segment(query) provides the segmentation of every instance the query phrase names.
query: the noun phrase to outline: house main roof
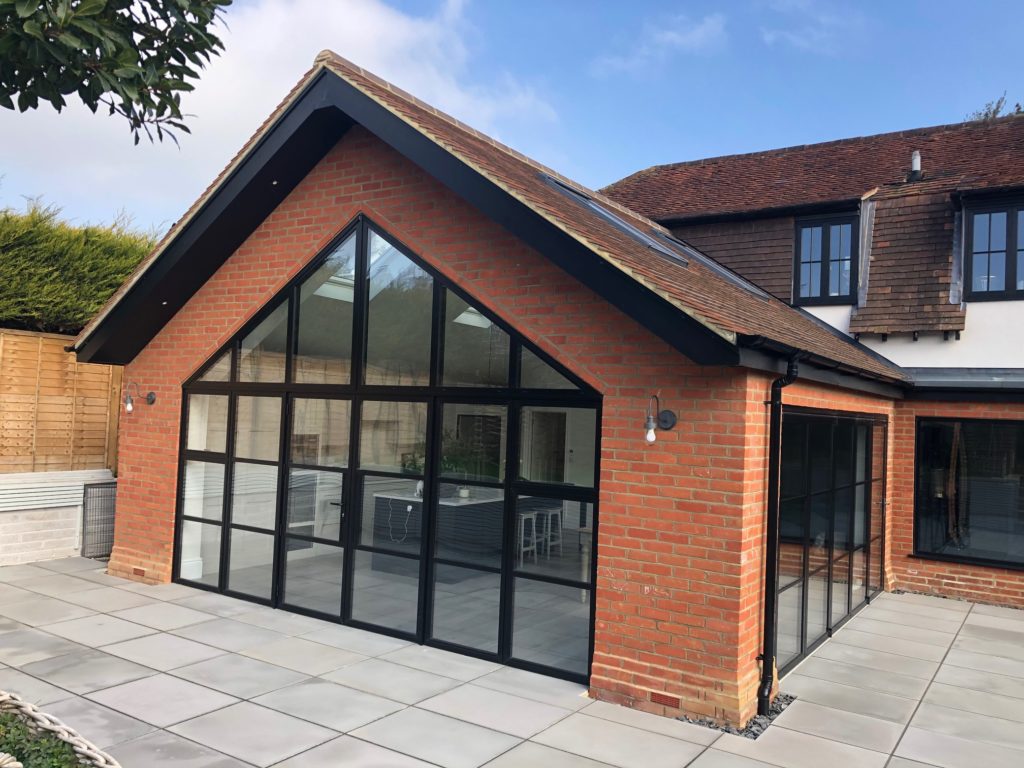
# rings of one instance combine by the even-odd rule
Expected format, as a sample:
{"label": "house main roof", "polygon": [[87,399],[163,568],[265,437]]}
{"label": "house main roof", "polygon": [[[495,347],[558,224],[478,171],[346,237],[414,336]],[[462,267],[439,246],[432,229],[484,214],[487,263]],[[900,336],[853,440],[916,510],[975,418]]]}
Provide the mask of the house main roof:
{"label": "house main roof", "polygon": [[[889,361],[832,330],[812,316],[775,299],[696,251],[666,240],[667,230],[604,196],[559,175],[328,51],[318,55],[315,65],[242,151],[74,343],[82,358],[108,362],[128,362],[272,209],[273,195],[283,196],[352,123],[363,125],[581,280],[699,363],[739,363],[741,349],[753,347],[777,355],[803,354],[813,364],[892,382],[908,381],[906,374]],[[305,130],[303,147],[313,138],[317,149],[302,155],[299,163],[287,161],[293,137]],[[201,262],[190,254],[203,236],[219,248],[204,248]],[[166,296],[163,313],[147,310],[146,298]],[[262,204],[253,206],[252,186],[259,186]],[[139,320],[126,329],[122,323],[137,315]],[[248,195],[247,207],[235,203]],[[292,173],[279,184],[277,176]],[[260,175],[266,166],[274,172]]]}

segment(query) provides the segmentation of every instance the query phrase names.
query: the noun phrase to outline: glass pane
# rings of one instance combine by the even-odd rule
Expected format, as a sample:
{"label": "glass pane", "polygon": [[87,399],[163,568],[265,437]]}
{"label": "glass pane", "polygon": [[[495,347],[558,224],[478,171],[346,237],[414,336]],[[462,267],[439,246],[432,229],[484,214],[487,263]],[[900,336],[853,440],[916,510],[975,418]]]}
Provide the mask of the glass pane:
{"label": "glass pane", "polygon": [[259,533],[235,529],[230,531],[230,546],[228,584],[228,589],[248,595],[267,599],[271,598],[273,566],[274,535]]}
{"label": "glass pane", "polygon": [[579,674],[586,674],[588,664],[590,620],[590,593],[588,589],[556,585],[516,577],[514,587],[514,609],[512,635],[512,654],[515,658]]}
{"label": "glass pane", "polygon": [[187,448],[189,450],[223,453],[226,448],[228,395],[190,395],[188,399],[188,415]]}
{"label": "glass pane", "polygon": [[537,406],[527,406],[522,409],[520,464],[519,474],[522,479],[538,482],[567,484],[593,487],[595,480],[596,428],[596,413],[595,409]]}
{"label": "glass pane", "polygon": [[360,545],[419,555],[421,550],[422,500],[423,481],[368,475],[363,478],[362,503],[358,521],[357,540]]}
{"label": "glass pane", "polygon": [[844,224],[839,226],[840,234],[840,246],[838,254],[839,258],[846,261],[852,260],[852,224]]}
{"label": "glass pane", "polygon": [[434,593],[433,637],[442,640],[493,653],[497,652],[499,621],[500,575],[438,563],[436,569]]}
{"label": "glass pane", "polygon": [[849,600],[850,556],[847,554],[833,563],[832,587],[832,611],[831,622],[833,627],[849,614]]}
{"label": "glass pane", "polygon": [[186,516],[215,520],[221,520],[223,513],[223,498],[225,467],[221,464],[188,460],[185,465],[184,484],[182,496],[182,514]]}
{"label": "glass pane", "polygon": [[839,420],[834,427],[834,444],[835,482],[836,486],[850,485],[853,481],[854,473],[855,427],[854,423],[846,420]]}
{"label": "glass pane", "polygon": [[990,239],[989,250],[996,251],[1002,251],[1006,249],[1006,232],[1007,216],[1006,212],[998,212],[990,214]]}
{"label": "glass pane", "polygon": [[427,407],[424,402],[384,401],[365,401],[362,406],[359,445],[361,467],[392,472],[403,472],[414,475],[423,475],[426,451],[426,429]]}
{"label": "glass pane", "polygon": [[419,582],[419,560],[357,550],[354,554],[354,565],[352,599],[352,619],[411,633],[415,633],[417,625]]}
{"label": "glass pane", "polygon": [[290,471],[288,494],[287,519],[288,533],[338,541],[341,534],[343,475],[337,472],[329,472],[314,470],[294,469]]}
{"label": "glass pane", "polygon": [[182,522],[180,547],[181,555],[179,573],[181,578],[217,587],[219,582],[221,547],[221,530],[220,526],[186,520]]}
{"label": "glass pane", "polygon": [[554,369],[529,349],[522,347],[521,354],[520,387],[524,388],[537,389],[574,390],[578,388],[565,377]]}
{"label": "glass pane", "polygon": [[822,257],[822,227],[811,227],[811,241],[810,262],[820,262]]}
{"label": "glass pane", "polygon": [[839,274],[839,295],[849,295],[851,292],[851,266],[852,262],[848,260],[843,260],[838,264]]}
{"label": "glass pane", "polygon": [[824,635],[827,628],[828,605],[829,532],[832,514],[831,494],[824,494],[812,497],[809,538],[808,561],[809,577],[808,581],[807,644],[809,646]]}
{"label": "glass pane", "polygon": [[851,609],[855,609],[865,602],[866,596],[866,555],[864,549],[853,552],[852,599]]}
{"label": "glass pane", "polygon": [[840,262],[832,261],[830,262],[829,277],[829,296],[836,296],[840,295],[840,281],[841,275]]}
{"label": "glass pane", "polygon": [[234,466],[233,475],[231,508],[232,512],[231,521],[235,523],[273,530],[275,526],[277,499],[278,467],[274,466],[236,462]]}
{"label": "glass pane", "polygon": [[809,279],[809,291],[808,296],[812,297],[816,297],[820,296],[821,290],[821,267],[820,263],[813,263],[809,265],[810,272]]}
{"label": "glass pane", "polygon": [[832,455],[833,443],[831,422],[818,419],[812,419],[808,421],[809,439],[808,445],[809,475],[809,490],[813,493],[831,488],[833,483],[832,466]]}
{"label": "glass pane", "polygon": [[451,291],[446,291],[445,314],[443,384],[447,386],[475,386],[508,387],[508,375],[510,340],[508,335],[481,313]]}
{"label": "glass pane", "polygon": [[988,290],[993,291],[1003,291],[1006,287],[1006,257],[1004,252],[994,252],[989,255],[989,275]]}
{"label": "glass pane", "polygon": [[443,477],[454,479],[502,482],[505,475],[505,461],[507,410],[504,406],[455,404],[445,404],[442,411],[442,423],[440,472]]}
{"label": "glass pane", "polygon": [[784,499],[794,497],[805,492],[806,470],[806,437],[807,431],[806,424],[789,418],[783,418],[781,452],[780,495]]}
{"label": "glass pane", "polygon": [[841,233],[842,227],[838,225],[829,226],[829,260],[835,262],[843,258],[841,254]]}
{"label": "glass pane", "polygon": [[780,593],[778,599],[777,650],[777,667],[782,668],[801,653],[802,610],[803,583],[798,581]]}
{"label": "glass pane", "polygon": [[408,386],[429,384],[431,348],[432,302],[432,278],[375,232],[371,231],[369,239],[369,300],[365,381],[369,384]]}
{"label": "glass pane", "polygon": [[847,487],[836,491],[834,495],[834,556],[838,556],[851,547],[851,530],[854,514],[854,488]]}
{"label": "glass pane", "polygon": [[801,236],[800,259],[801,263],[805,263],[810,261],[811,253],[811,227],[803,227],[801,230]]}
{"label": "glass pane", "polygon": [[515,554],[517,570],[527,573],[536,573],[584,583],[591,582],[591,555],[593,531],[593,507],[591,503],[527,496],[519,496],[516,503],[516,547]]}
{"label": "glass pane", "polygon": [[977,291],[985,291],[989,290],[989,282],[988,278],[989,270],[989,262],[987,254],[975,254],[972,259],[972,290]]}
{"label": "glass pane", "polygon": [[302,284],[300,289],[297,346],[294,364],[295,381],[302,383],[347,384],[350,380],[352,345],[353,307],[355,283],[356,237],[354,233],[333,251],[322,266]]}
{"label": "glass pane", "polygon": [[854,498],[853,545],[856,547],[862,546],[866,543],[867,533],[867,485],[857,485],[854,489]]}
{"label": "glass pane", "polygon": [[281,400],[275,397],[261,397],[239,396],[237,401],[236,430],[234,452],[236,457],[272,461],[278,461],[280,448]]}
{"label": "glass pane", "polygon": [[867,463],[867,433],[868,427],[864,424],[859,424],[856,428],[856,463],[855,480],[861,482],[866,479]]}
{"label": "glass pane", "polygon": [[337,617],[341,611],[342,578],[344,554],[340,547],[288,538],[287,543],[284,601],[288,605],[300,607]]}
{"label": "glass pane", "polygon": [[330,467],[347,467],[349,455],[350,401],[344,400],[296,398],[293,404],[291,447],[291,459],[292,463]]}
{"label": "glass pane", "polygon": [[[1024,249],[1017,252],[1016,273],[1016,290],[1020,291],[1024,291]],[[1018,232],[1023,233],[1017,236],[1019,237],[1024,237],[1024,223],[1022,223]]]}
{"label": "glass pane", "polygon": [[231,352],[229,350],[221,355],[206,371],[199,379],[199,381],[208,382],[227,382],[230,380],[231,368]]}
{"label": "glass pane", "polygon": [[811,284],[810,265],[805,263],[800,265],[800,286],[799,293],[800,297],[809,297],[811,294]]}
{"label": "glass pane", "polygon": [[239,371],[238,380],[244,382],[283,382],[285,378],[288,316],[288,301],[276,309],[242,340],[239,358]]}
{"label": "glass pane", "polygon": [[805,499],[801,497],[781,502],[780,511],[779,578],[780,588],[801,579],[803,575],[804,551],[806,534]]}
{"label": "glass pane", "polygon": [[473,487],[448,483],[440,483],[437,511],[435,557],[458,561],[500,567],[502,556],[504,509],[504,491],[496,488]]}
{"label": "glass pane", "polygon": [[974,214],[973,219],[973,250],[975,253],[989,251],[989,214]]}

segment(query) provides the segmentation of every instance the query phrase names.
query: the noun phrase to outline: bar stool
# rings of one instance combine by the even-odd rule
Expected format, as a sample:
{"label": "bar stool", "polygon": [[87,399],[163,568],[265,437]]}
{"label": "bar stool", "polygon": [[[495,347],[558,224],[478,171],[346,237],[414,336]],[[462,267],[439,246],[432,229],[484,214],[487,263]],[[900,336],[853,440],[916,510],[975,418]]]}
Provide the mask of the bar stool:
{"label": "bar stool", "polygon": [[559,552],[559,557],[562,557],[562,525],[563,507],[561,505],[540,510],[539,513],[543,515],[542,540],[543,547],[546,559],[550,560],[552,547],[557,545]]}
{"label": "bar stool", "polygon": [[[521,569],[524,563],[524,556],[528,553],[532,554],[534,563],[537,563],[537,550],[539,539],[537,525],[537,511],[525,511],[519,513],[518,522],[518,534],[517,538],[518,548],[518,564]],[[525,525],[529,522],[529,532]]]}

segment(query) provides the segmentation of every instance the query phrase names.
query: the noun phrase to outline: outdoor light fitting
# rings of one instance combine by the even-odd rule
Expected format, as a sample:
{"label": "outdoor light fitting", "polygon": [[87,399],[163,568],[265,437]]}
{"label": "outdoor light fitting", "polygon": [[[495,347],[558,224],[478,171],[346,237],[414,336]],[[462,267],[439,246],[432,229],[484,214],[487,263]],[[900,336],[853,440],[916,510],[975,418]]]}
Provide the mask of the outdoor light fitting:
{"label": "outdoor light fitting", "polygon": [[649,401],[646,413],[645,428],[645,438],[648,443],[654,443],[656,440],[656,429],[669,430],[673,428],[677,422],[676,414],[670,410],[661,410],[660,405],[660,401],[657,395],[651,395]]}
{"label": "outdoor light fitting", "polygon": [[[132,413],[134,409],[134,399],[131,393],[131,388],[135,387],[135,397],[142,397],[137,383],[133,382],[129,382],[125,388],[125,395],[124,404],[126,413]],[[149,391],[144,398],[145,402],[149,405],[154,405],[156,398],[155,392]]]}

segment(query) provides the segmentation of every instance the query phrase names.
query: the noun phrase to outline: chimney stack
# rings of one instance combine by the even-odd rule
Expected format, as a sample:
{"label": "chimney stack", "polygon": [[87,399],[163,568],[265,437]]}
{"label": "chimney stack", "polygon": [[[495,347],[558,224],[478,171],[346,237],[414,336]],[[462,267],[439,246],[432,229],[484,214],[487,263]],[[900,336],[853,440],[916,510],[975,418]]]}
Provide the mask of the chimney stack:
{"label": "chimney stack", "polygon": [[912,153],[911,168],[910,172],[907,176],[907,181],[912,182],[919,181],[922,177],[921,154],[919,150],[914,150]]}

